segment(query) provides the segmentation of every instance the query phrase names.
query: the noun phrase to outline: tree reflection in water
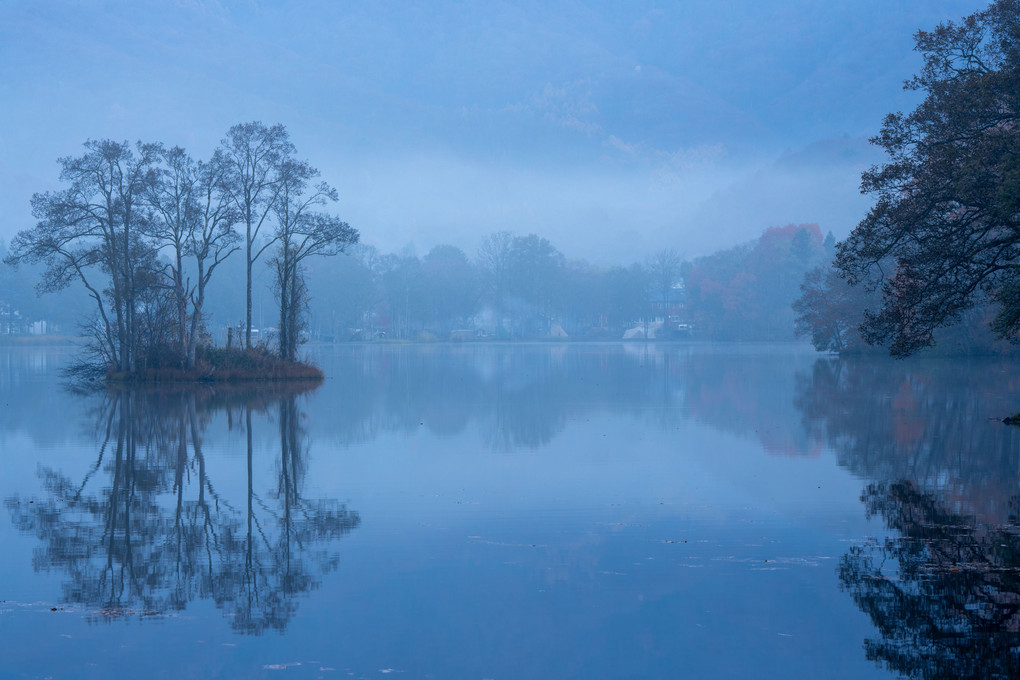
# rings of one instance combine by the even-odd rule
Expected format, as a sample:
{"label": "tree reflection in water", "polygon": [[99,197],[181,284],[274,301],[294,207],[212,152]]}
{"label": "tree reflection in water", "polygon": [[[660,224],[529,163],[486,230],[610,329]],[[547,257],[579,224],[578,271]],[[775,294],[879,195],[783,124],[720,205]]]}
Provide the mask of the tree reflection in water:
{"label": "tree reflection in water", "polygon": [[861,496],[868,517],[881,517],[891,536],[855,546],[840,559],[839,582],[876,626],[877,635],[864,643],[868,658],[903,676],[913,678],[1020,678],[1020,524],[1018,520],[1018,490],[1020,486],[1020,431],[991,419],[1008,404],[1020,401],[1020,385],[1014,363],[1001,360],[936,360],[893,362],[883,358],[862,357],[847,359],[818,359],[810,373],[798,376],[796,403],[812,436],[823,437],[841,466],[870,481]]}
{"label": "tree reflection in water", "polygon": [[869,516],[879,515],[897,535],[880,542],[854,547],[841,560],[839,575],[841,584],[865,613],[869,615],[881,636],[865,641],[866,656],[905,676],[930,680],[945,678],[1020,678],[1020,529],[1015,514],[1004,524],[985,525],[974,518],[951,511],[932,494],[920,490],[910,482],[870,484],[862,496]]}
{"label": "tree reflection in water", "polygon": [[[63,588],[63,602],[86,607],[95,620],[129,615],[148,616],[183,610],[193,599],[210,599],[227,614],[235,631],[251,634],[284,629],[297,609],[296,596],[316,588],[320,576],[337,567],[336,540],[359,525],[359,515],[334,500],[308,500],[300,495],[307,464],[308,444],[296,391],[280,387],[254,390],[200,391],[110,391],[98,409],[99,449],[95,463],[79,483],[48,467],[39,470],[49,497],[30,502],[15,497],[5,501],[16,527],[41,539],[33,561],[36,571],[63,570],[69,577]],[[215,412],[225,411],[232,426],[243,418],[246,437],[246,493],[243,507],[222,496],[207,472],[202,436]],[[266,499],[257,492],[254,471],[253,420],[277,416],[280,448],[275,489]]]}
{"label": "tree reflection in water", "polygon": [[848,359],[818,359],[810,372],[798,375],[795,403],[811,436],[823,439],[836,456],[839,464],[858,476],[877,481],[911,480],[924,490],[937,490],[953,500],[961,510],[1002,523],[1011,511],[1010,502],[1020,486],[1020,428],[1005,427],[994,418],[1020,402],[1020,374],[1015,363],[995,359],[903,361],[894,362],[884,357],[860,357]]}

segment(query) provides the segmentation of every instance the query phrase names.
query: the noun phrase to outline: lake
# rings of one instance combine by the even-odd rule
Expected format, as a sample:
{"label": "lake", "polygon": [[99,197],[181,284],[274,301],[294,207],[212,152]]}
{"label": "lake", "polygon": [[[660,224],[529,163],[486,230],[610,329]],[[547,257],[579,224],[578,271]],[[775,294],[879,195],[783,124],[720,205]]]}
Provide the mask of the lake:
{"label": "lake", "polygon": [[343,345],[305,348],[328,376],[319,388],[122,390],[80,395],[62,387],[59,371],[73,349],[0,348],[0,678],[56,678],[748,678],[1016,677],[1020,670],[1020,431],[995,420],[1020,409],[1020,364],[1003,360],[832,358],[798,346],[579,344]]}

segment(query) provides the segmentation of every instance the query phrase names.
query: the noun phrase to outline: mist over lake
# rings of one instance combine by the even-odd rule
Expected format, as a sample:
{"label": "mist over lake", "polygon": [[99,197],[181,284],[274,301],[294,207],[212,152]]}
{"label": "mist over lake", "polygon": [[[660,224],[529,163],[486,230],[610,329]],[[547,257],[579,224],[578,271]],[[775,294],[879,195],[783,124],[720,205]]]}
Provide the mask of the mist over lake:
{"label": "mist over lake", "polygon": [[781,0],[392,2],[224,0],[4,0],[0,10],[0,679],[84,678],[765,679],[1013,680],[1020,664],[1020,0]]}

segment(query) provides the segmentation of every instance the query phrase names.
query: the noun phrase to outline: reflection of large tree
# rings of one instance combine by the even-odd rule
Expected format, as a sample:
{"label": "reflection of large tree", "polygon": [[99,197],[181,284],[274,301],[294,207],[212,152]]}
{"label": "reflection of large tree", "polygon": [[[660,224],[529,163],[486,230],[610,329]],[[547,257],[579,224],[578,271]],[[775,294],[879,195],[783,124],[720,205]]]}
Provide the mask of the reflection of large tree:
{"label": "reflection of large tree", "polygon": [[869,485],[862,497],[869,515],[880,515],[896,535],[881,542],[852,548],[842,559],[839,572],[841,583],[877,627],[880,637],[865,641],[867,657],[907,677],[931,680],[945,678],[1020,678],[1020,529],[1015,516],[1003,524],[987,525],[952,510],[908,481]]}
{"label": "reflection of large tree", "polygon": [[868,658],[910,678],[1020,678],[1020,528],[1017,524],[1017,493],[1020,486],[1020,433],[991,419],[1006,403],[1017,400],[1020,390],[1013,364],[996,359],[940,360],[893,362],[879,356],[817,359],[811,371],[798,376],[796,402],[807,431],[826,442],[844,468],[873,481],[861,496],[869,515],[883,518],[891,537],[852,548],[842,559],[839,574],[843,586],[875,624],[878,634],[864,644]]}
{"label": "reflection of large tree", "polygon": [[1008,501],[1016,492],[1020,471],[1020,431],[989,420],[1002,408],[1001,404],[1020,399],[1020,380],[1004,376],[1015,375],[1015,365],[995,360],[974,360],[893,362],[885,358],[817,359],[810,373],[798,375],[796,401],[806,429],[833,448],[839,463],[858,475],[888,481],[911,479],[929,488],[937,487],[952,493],[975,512],[1003,519],[1009,512]]}
{"label": "reflection of large tree", "polygon": [[[143,615],[180,610],[195,598],[210,599],[227,612],[236,631],[256,634],[268,629],[283,629],[296,610],[295,596],[317,587],[318,575],[334,569],[338,558],[331,548],[337,539],[357,526],[360,517],[335,501],[303,499],[301,491],[307,461],[307,441],[295,393],[259,392],[198,393],[193,391],[145,393],[134,391],[113,391],[102,401],[97,420],[101,439],[97,461],[77,485],[61,472],[49,469],[40,471],[49,497],[32,503],[14,497],[6,502],[16,526],[43,541],[33,560],[36,570],[60,569],[68,573],[62,600],[84,606],[105,617],[133,612]],[[245,502],[232,503],[218,492],[208,474],[201,435],[218,409],[243,412],[247,445]],[[280,447],[276,488],[265,499],[257,490],[254,471],[253,419],[267,415],[278,407]]]}

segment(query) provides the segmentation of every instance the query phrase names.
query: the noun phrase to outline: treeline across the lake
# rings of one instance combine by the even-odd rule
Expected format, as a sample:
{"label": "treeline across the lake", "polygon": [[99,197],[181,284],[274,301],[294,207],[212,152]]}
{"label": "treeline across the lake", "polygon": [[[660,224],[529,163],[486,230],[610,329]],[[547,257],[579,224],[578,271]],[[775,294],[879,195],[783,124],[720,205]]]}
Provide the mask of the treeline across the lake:
{"label": "treeline across the lake", "polygon": [[[286,308],[309,313],[291,325],[280,311],[278,261],[270,259],[271,268],[251,266],[244,253],[228,258],[231,249],[245,249],[245,238],[224,226],[222,251],[205,271],[217,270],[217,283],[198,297],[202,305],[180,312],[180,301],[188,298],[183,286],[191,269],[176,267],[176,249],[152,249],[163,256],[154,260],[169,276],[158,290],[168,309],[163,319],[195,318],[199,312],[210,335],[224,343],[228,327],[242,333],[250,296],[252,344],[276,345],[285,333],[290,355],[302,340],[346,341],[391,338],[416,340],[502,338],[640,339],[785,340],[794,339],[793,303],[805,273],[830,257],[834,237],[824,238],[817,224],[769,228],[757,240],[704,257],[686,260],[679,247],[663,249],[638,262],[600,266],[571,256],[539,234],[489,233],[474,252],[453,244],[440,244],[420,255],[411,247],[387,254],[372,246],[343,240],[346,257],[300,261],[297,291],[302,300]],[[53,330],[54,321],[66,333],[81,308],[80,294],[73,310],[36,296],[31,287],[46,271],[31,263],[18,270],[0,266],[0,333]],[[287,241],[270,230],[269,237],[254,238],[251,248],[255,254],[272,247],[286,254]],[[172,339],[169,346],[194,351],[195,345],[186,334],[183,344],[174,339],[182,334],[173,327],[155,330]],[[251,291],[244,287],[251,271]],[[270,210],[266,219],[280,221]]]}
{"label": "treeline across the lake", "polygon": [[[813,223],[769,228],[757,240],[688,261],[674,248],[664,249],[641,261],[607,267],[572,258],[539,234],[490,233],[473,253],[453,244],[437,245],[422,255],[410,247],[389,254],[367,244],[346,243],[344,257],[301,260],[297,290],[303,299],[287,308],[298,313],[287,344],[292,357],[305,339],[333,342],[393,339],[451,340],[559,338],[590,340],[690,338],[721,341],[788,340],[806,336],[822,351],[855,352],[871,350],[859,330],[866,310],[881,306],[881,291],[847,284],[832,264],[837,241]],[[17,268],[0,264],[0,339],[31,333],[72,333],[90,302],[84,289],[71,287],[51,295],[37,295],[36,284],[47,274],[43,263],[27,263]],[[202,345],[225,345],[229,333],[243,346],[249,270],[244,253],[217,262],[217,279],[201,299],[202,329],[196,343],[170,341],[164,348],[189,349],[202,358]],[[278,350],[281,329],[277,261],[269,259],[270,266],[252,266],[252,346]],[[988,329],[991,306],[977,305],[958,324],[938,332],[938,351],[953,353],[1005,353],[1011,349]],[[159,289],[171,312],[163,317],[163,337],[178,337],[170,323],[181,288]],[[270,241],[265,238],[253,244],[264,249]],[[10,252],[0,241],[0,258]],[[193,304],[184,317],[195,320]]]}
{"label": "treeline across the lake", "polygon": [[410,249],[388,255],[366,244],[352,248],[348,257],[312,263],[307,277],[312,294],[310,331],[313,337],[338,341],[379,338],[430,339],[526,338],[622,339],[793,340],[794,316],[791,306],[806,272],[827,259],[826,242],[831,248],[834,238],[824,239],[817,224],[769,228],[758,240],[705,257],[685,261],[679,248],[665,248],[638,262],[599,266],[570,256],[541,235],[498,232],[487,235],[474,253],[452,244],[437,245],[422,255]]}
{"label": "treeline across the lake", "polygon": [[[307,318],[308,290],[304,275],[307,259],[317,255],[336,255],[358,241],[358,232],[324,209],[338,200],[337,190],[319,179],[319,171],[298,158],[285,127],[254,122],[232,126],[208,161],[196,161],[181,147],[142,142],[86,141],[83,155],[58,159],[63,190],[34,194],[32,204],[36,225],[17,234],[4,256],[5,265],[36,264],[40,292],[59,291],[73,286],[83,291],[91,312],[83,323],[95,359],[92,366],[114,376],[136,379],[180,378],[311,377],[316,373],[296,362],[298,340]],[[213,352],[209,336],[207,304],[218,269],[230,258],[243,261],[245,289],[244,320],[237,343],[243,352]],[[278,320],[274,353],[257,350],[252,340],[253,280],[256,264],[269,264]],[[0,306],[8,333],[27,316],[14,302],[25,302],[24,286],[11,282],[11,272],[4,272],[5,288],[12,289]]]}
{"label": "treeline across the lake", "polygon": [[[684,259],[681,242],[632,263],[595,264],[573,257],[538,233],[489,232],[472,251],[447,242],[420,255],[410,246],[391,254],[359,242],[359,232],[328,211],[339,195],[308,163],[299,160],[285,128],[253,122],[233,126],[207,161],[195,160],[184,149],[157,143],[86,141],[83,155],[58,159],[63,189],[31,197],[37,223],[0,248],[0,340],[46,334],[76,335],[84,328],[96,373],[134,380],[322,377],[319,371],[298,361],[298,347],[305,341],[538,339],[780,341],[808,335],[819,350],[856,351],[881,338],[861,334],[869,325],[867,310],[883,308],[881,281],[850,286],[834,263],[839,245],[815,223],[768,228],[754,241],[691,260]],[[987,329],[994,310],[986,303],[962,311],[956,326],[937,331],[940,346],[958,354],[1006,351]]]}

